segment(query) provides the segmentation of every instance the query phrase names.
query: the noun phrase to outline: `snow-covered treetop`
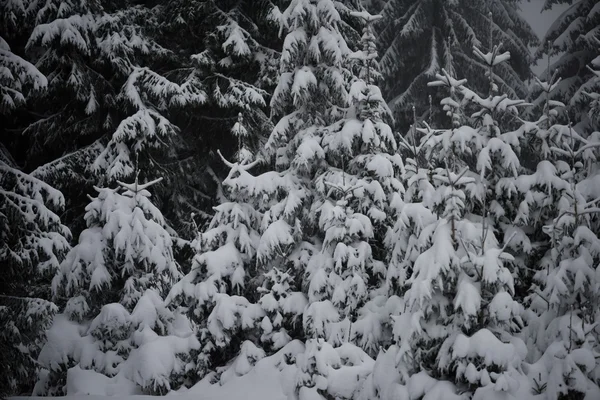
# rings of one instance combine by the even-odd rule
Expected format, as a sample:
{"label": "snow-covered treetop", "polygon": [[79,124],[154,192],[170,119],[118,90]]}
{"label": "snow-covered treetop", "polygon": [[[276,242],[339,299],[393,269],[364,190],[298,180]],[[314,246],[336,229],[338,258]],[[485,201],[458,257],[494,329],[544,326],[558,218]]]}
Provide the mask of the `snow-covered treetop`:
{"label": "snow-covered treetop", "polygon": [[115,293],[122,305],[131,309],[146,289],[152,285],[163,291],[176,279],[180,276],[179,268],[173,256],[173,241],[161,212],[150,200],[149,187],[159,182],[160,179],[141,184],[137,179],[132,183],[118,182],[119,189],[95,188],[98,193],[86,207],[85,219],[88,228],[81,233],[78,244],[68,254],[53,281],[53,291],[56,296],[62,293],[75,296],[75,301],[66,307],[69,313],[80,318],[103,303],[96,304],[94,299],[107,293]]}
{"label": "snow-covered treetop", "polygon": [[460,126],[462,117],[462,107],[457,96],[458,93],[462,92],[467,81],[466,79],[457,80],[453,77],[443,68],[441,70],[441,74],[436,74],[436,80],[427,83],[429,87],[440,87],[442,86],[448,88],[450,96],[442,99],[441,104],[447,116],[451,118],[452,126],[456,128]]}
{"label": "snow-covered treetop", "polygon": [[381,19],[382,15],[373,15],[364,10],[359,12],[351,12],[351,15],[362,21],[363,25],[363,34],[361,38],[361,50],[354,52],[351,56],[351,58],[356,59],[361,63],[360,67],[359,78],[363,79],[369,84],[376,84],[381,78],[381,74],[379,69],[379,65],[377,61],[378,56],[375,36],[373,24]]}
{"label": "snow-covered treetop", "polygon": [[276,164],[284,168],[293,165],[295,169],[311,171],[317,168],[324,153],[319,142],[319,129],[339,119],[342,115],[342,109],[347,103],[347,88],[351,77],[348,59],[350,51],[339,29],[342,20],[332,0],[293,0],[283,12],[274,8],[274,15],[280,23],[282,32],[286,31],[280,63],[280,78],[271,100],[271,113],[281,117],[272,132],[266,144],[268,156],[276,155]]}
{"label": "snow-covered treetop", "polygon": [[[350,51],[337,26],[342,20],[332,0],[293,0],[283,12],[274,11],[280,24],[282,32],[286,31],[280,63],[280,80],[271,100],[272,113],[276,115],[285,115],[293,109],[298,110],[304,119],[303,124],[309,124],[313,121],[322,121],[321,124],[329,120],[329,114],[335,106],[344,105],[347,94],[343,63],[350,53]],[[276,127],[269,143],[275,140],[284,133]]]}
{"label": "snow-covered treetop", "polygon": [[253,155],[251,151],[247,145],[249,133],[244,125],[244,121],[242,113],[238,113],[238,118],[231,131],[234,137],[237,138],[238,143],[238,147],[236,156],[237,162],[247,164],[253,159]]}

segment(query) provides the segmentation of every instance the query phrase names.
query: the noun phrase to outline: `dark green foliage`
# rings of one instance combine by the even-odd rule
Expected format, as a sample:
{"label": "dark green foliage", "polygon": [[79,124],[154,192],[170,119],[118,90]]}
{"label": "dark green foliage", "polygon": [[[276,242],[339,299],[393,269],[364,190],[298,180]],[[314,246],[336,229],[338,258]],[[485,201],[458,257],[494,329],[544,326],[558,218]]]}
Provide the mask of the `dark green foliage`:
{"label": "dark green foliage", "polygon": [[[380,12],[384,17],[378,27],[381,59],[380,63],[384,77],[384,94],[395,114],[400,132],[405,132],[412,121],[412,107],[415,106],[418,114],[434,125],[441,125],[444,121],[439,107],[430,108],[429,95],[433,96],[432,104],[437,105],[441,99],[439,91],[427,88],[427,84],[442,67],[458,79],[467,78],[471,87],[480,94],[487,94],[487,67],[478,60],[473,53],[473,46],[489,49],[491,30],[494,42],[503,42],[503,51],[511,51],[511,60],[507,65],[500,65],[494,70],[501,92],[505,92],[512,98],[523,98],[527,93],[526,79],[530,77],[530,58],[528,46],[535,45],[539,41],[529,26],[518,13],[518,0],[474,1],[470,0],[454,1],[426,0],[390,0]],[[435,114],[429,116],[429,110]]]}

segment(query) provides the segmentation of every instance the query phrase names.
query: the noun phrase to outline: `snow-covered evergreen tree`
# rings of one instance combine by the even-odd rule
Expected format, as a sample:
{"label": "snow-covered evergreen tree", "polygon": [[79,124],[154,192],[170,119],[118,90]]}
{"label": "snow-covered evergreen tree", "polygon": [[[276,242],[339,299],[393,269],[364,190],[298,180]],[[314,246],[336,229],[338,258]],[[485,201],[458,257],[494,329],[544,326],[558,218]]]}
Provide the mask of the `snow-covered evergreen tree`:
{"label": "snow-covered evergreen tree", "polygon": [[256,292],[257,284],[256,256],[259,239],[261,213],[257,210],[263,196],[273,196],[277,187],[272,178],[277,178],[275,173],[254,177],[249,172],[259,161],[248,162],[253,156],[245,145],[245,139],[248,134],[241,115],[231,131],[237,137],[238,147],[237,162],[232,163],[223,158],[223,162],[231,169],[223,184],[225,201],[215,208],[216,212],[206,232],[198,232],[198,237],[192,244],[196,251],[191,271],[174,286],[169,294],[168,303],[184,307],[190,317],[199,327],[198,333],[202,348],[197,361],[197,373],[201,377],[230,361],[239,350],[244,338],[248,339],[258,332],[257,327],[265,313],[259,305],[248,300],[257,300]]}
{"label": "snow-covered evergreen tree", "polygon": [[[131,184],[119,183],[119,189],[95,188],[98,193],[85,208],[87,228],[80,234],[78,243],[67,255],[53,280],[53,292],[57,299],[67,299],[64,311],[65,318],[56,321],[56,333],[40,354],[40,361],[49,371],[41,377],[36,388],[37,393],[59,393],[63,390],[66,369],[75,365],[83,369],[92,369],[109,377],[120,376],[134,382],[145,391],[163,393],[181,384],[194,363],[189,353],[200,346],[185,317],[174,314],[165,307],[162,300],[181,275],[180,269],[173,256],[173,240],[162,214],[150,201],[148,188],[157,182],[139,183],[137,179]],[[74,329],[76,338],[66,347],[60,332]],[[158,359],[157,363],[149,362],[152,352],[156,352]]]}
{"label": "snow-covered evergreen tree", "polygon": [[0,380],[0,395],[21,394],[30,390],[38,369],[35,360],[45,340],[45,331],[51,323],[53,315],[57,312],[57,306],[50,301],[50,281],[69,248],[70,231],[61,223],[60,218],[56,213],[64,207],[64,197],[60,192],[47,184],[19,170],[10,156],[3,147],[0,147],[0,262],[3,267],[0,282],[0,321],[3,327],[0,337],[2,376]]}
{"label": "snow-covered evergreen tree", "polygon": [[[487,92],[486,66],[472,52],[472,46],[487,46],[490,42],[490,30],[496,39],[501,40],[512,55],[511,61],[493,70],[502,91],[512,98],[523,98],[529,92],[525,81],[530,75],[530,59],[529,46],[538,44],[538,40],[532,29],[519,13],[518,3],[511,0],[473,2],[469,1],[407,0],[390,0],[385,3],[381,12],[384,18],[378,26],[381,56],[380,64],[385,78],[384,94],[403,128],[412,122],[412,105],[423,115],[428,109],[426,93],[437,96],[438,92],[427,88],[427,84],[443,66],[455,78],[468,78],[473,91]],[[431,121],[442,122],[441,115],[436,115]],[[441,99],[441,95],[434,102]]]}
{"label": "snow-covered evergreen tree", "polygon": [[150,194],[147,189],[159,180],[141,184],[137,180],[131,184],[119,183],[119,189],[96,188],[98,195],[86,206],[86,223],[88,227],[80,236],[78,245],[71,250],[53,281],[53,288],[57,296],[64,294],[71,297],[66,312],[75,319],[82,319],[89,315],[95,315],[104,304],[118,302],[128,309],[132,309],[146,289],[152,287],[158,288],[163,295],[180,273],[172,252],[173,240],[162,215],[149,199]]}
{"label": "snow-covered evergreen tree", "polygon": [[[4,136],[0,148],[0,262],[3,267],[0,283],[0,322],[4,328],[0,334],[1,360],[0,396],[25,393],[29,391],[39,369],[35,360],[45,340],[45,331],[57,310],[56,305],[50,301],[50,280],[69,248],[70,230],[61,223],[58,212],[64,210],[65,200],[61,192],[42,181],[22,171],[5,146],[11,138]],[[4,39],[0,36],[0,115],[7,123],[9,114],[22,108],[30,94],[45,88],[48,80],[32,64],[13,53]],[[9,10],[3,10],[2,15],[4,21]]]}
{"label": "snow-covered evergreen tree", "polygon": [[[350,51],[338,28],[340,15],[331,1],[294,0],[283,12],[276,11],[282,30],[286,32],[280,66],[280,79],[271,101],[272,113],[281,117],[267,143],[267,148],[275,158],[276,168],[281,171],[282,191],[275,204],[263,216],[263,231],[258,251],[258,261],[268,269],[276,267],[284,271],[292,268],[295,281],[304,282],[302,289],[308,291],[309,284],[303,276],[313,256],[318,257],[320,252],[319,243],[311,238],[314,230],[318,228],[316,219],[310,215],[314,187],[313,178],[326,165],[325,154],[321,142],[326,126],[340,117],[347,98],[350,73],[347,67]],[[324,307],[334,310],[330,300],[324,300]],[[318,329],[320,322],[311,320],[310,325]],[[320,269],[319,262],[313,261]]]}
{"label": "snow-covered evergreen tree", "polygon": [[[391,129],[383,120],[388,110],[374,81],[378,72],[373,69],[374,47],[370,26],[365,29],[360,52],[350,52],[341,28],[343,19],[329,0],[312,1],[300,0],[291,3],[279,16],[287,32],[281,59],[281,77],[271,103],[272,111],[281,117],[266,145],[274,156],[285,185],[278,203],[270,208],[263,217],[264,230],[259,247],[259,262],[269,268],[277,268],[270,278],[299,282],[302,293],[290,292],[285,299],[296,297],[297,306],[291,309],[284,302],[281,315],[291,312],[302,315],[303,332],[300,338],[306,338],[305,352],[296,360],[299,370],[297,394],[301,399],[340,395],[334,384],[337,370],[352,371],[352,366],[340,361],[339,349],[352,347],[351,353],[364,362],[371,358],[352,342],[371,352],[378,346],[381,324],[374,310],[378,304],[370,304],[372,290],[384,285],[384,267],[370,243],[380,241],[392,193],[403,188],[395,176],[403,162],[393,154],[397,146]],[[357,12],[349,15],[366,23],[376,19],[365,13]],[[353,66],[360,69],[366,81],[352,76]],[[260,299],[273,303],[274,290],[270,290]],[[356,389],[354,385],[347,388],[350,397]]]}
{"label": "snow-covered evergreen tree", "polygon": [[[388,351],[395,357],[399,380],[378,389],[382,392],[399,391],[407,394],[419,385],[421,394],[433,398],[459,398],[459,392],[472,393],[473,398],[520,396],[527,392],[520,384],[525,378],[519,370],[528,350],[516,334],[522,328],[522,307],[515,299],[515,283],[511,267],[515,258],[507,251],[516,235],[511,229],[516,195],[509,190],[520,171],[517,149],[519,144],[510,142],[512,135],[505,134],[507,113],[515,115],[521,100],[509,100],[506,95],[499,95],[494,69],[510,57],[509,53],[500,53],[498,45],[485,54],[475,47],[474,53],[480,63],[488,68],[488,97],[480,97],[444,69],[431,86],[448,88],[451,95],[442,100],[443,109],[450,118],[452,128],[440,130],[414,129],[413,136],[405,144],[412,154],[406,165],[407,190],[405,198],[396,200],[398,222],[389,233],[388,243],[392,245],[388,280],[401,294],[404,289],[403,304],[393,316],[395,344]],[[372,380],[365,386],[363,395],[368,396],[385,380],[374,373]],[[380,354],[377,363],[385,363],[388,356]],[[467,111],[475,109],[473,116],[467,117]],[[416,139],[419,132],[423,134],[419,144]]]}
{"label": "snow-covered evergreen tree", "polygon": [[157,43],[154,32],[157,28],[161,7],[150,8],[126,2],[122,4],[76,3],[49,1],[37,14],[35,25],[27,43],[27,48],[42,71],[51,78],[47,89],[32,106],[36,118],[22,130],[28,140],[28,167],[39,167],[35,172],[36,176],[54,183],[66,193],[69,203],[68,221],[81,221],[85,202],[80,186],[91,187],[91,181],[108,185],[119,179],[132,179],[136,160],[143,171],[154,171],[143,179],[156,179],[158,172],[164,179],[156,188],[158,206],[169,205],[168,218],[183,219],[180,210],[190,203],[200,203],[203,198],[198,183],[182,176],[194,168],[187,155],[188,150],[178,129],[167,117],[184,107],[205,102],[206,96],[199,81],[192,76],[173,83],[151,68],[165,64],[172,55],[171,51]]}
{"label": "snow-covered evergreen tree", "polygon": [[548,240],[544,247],[545,253],[539,263],[530,291],[528,312],[526,318],[528,325],[522,336],[527,339],[529,354],[525,370],[534,389],[548,398],[563,398],[583,396],[594,397],[600,395],[598,368],[595,359],[599,348],[598,336],[592,327],[597,321],[596,304],[598,297],[598,281],[597,270],[598,259],[597,214],[599,210],[596,205],[600,193],[595,189],[598,176],[598,150],[600,146],[598,132],[594,132],[586,138],[580,133],[584,128],[554,123],[546,129],[545,138],[548,144],[545,150],[546,159],[538,164],[537,177],[523,176],[523,190],[530,190],[536,186],[546,187],[537,197],[545,209],[536,216],[544,225],[542,229]]}
{"label": "snow-covered evergreen tree", "polygon": [[[327,285],[331,288],[318,295],[328,294],[342,316],[343,324],[348,331],[343,338],[332,339],[333,343],[351,341],[374,354],[382,339],[382,325],[377,310],[382,300],[376,290],[383,287],[384,267],[383,239],[389,219],[390,202],[395,193],[401,193],[405,190],[397,177],[403,166],[402,160],[396,152],[397,144],[390,128],[383,119],[390,118],[390,113],[375,82],[379,75],[375,60],[376,54],[371,25],[378,18],[363,11],[353,14],[363,21],[364,27],[361,51],[353,53],[352,58],[361,62],[360,74],[363,79],[356,80],[351,87],[348,100],[349,106],[344,119],[328,127],[321,141],[328,166],[316,177],[316,189],[320,196],[313,205],[315,215],[319,217],[319,227],[324,235],[322,253],[333,260],[333,269],[327,272]],[[321,279],[322,272],[309,269],[312,279]],[[309,299],[314,296],[311,282]],[[375,243],[377,247],[374,251],[370,243]]]}
{"label": "snow-covered evergreen tree", "polygon": [[[217,148],[227,157],[235,151],[236,139],[229,133],[239,111],[244,114],[245,125],[251,134],[244,143],[252,151],[258,154],[273,126],[268,116],[268,97],[276,84],[277,68],[281,44],[277,36],[277,26],[268,15],[273,6],[269,0],[249,1],[232,0],[219,1],[178,0],[166,4],[159,17],[161,27],[159,40],[175,52],[170,59],[173,68],[164,75],[176,81],[199,80],[207,97],[202,104],[188,105],[179,112],[173,113],[169,119],[182,129],[180,133],[189,149],[185,152],[187,163],[195,164],[193,178],[203,196],[181,205],[182,216],[194,212],[194,221],[201,226],[208,225],[212,217],[210,206],[225,200],[221,197],[221,182],[229,172],[217,155]],[[186,223],[185,218],[179,218],[183,224],[179,229],[192,238],[195,234],[193,223]]]}
{"label": "snow-covered evergreen tree", "polygon": [[[123,12],[108,18],[98,2],[72,2],[49,1],[32,10],[34,25],[27,43],[27,50],[35,56],[34,60],[41,70],[51,78],[48,89],[38,100],[34,109],[40,108],[39,116],[23,131],[33,139],[29,154],[38,157],[43,151],[43,161],[50,161],[55,156],[78,149],[83,144],[92,142],[114,127],[114,104],[118,86],[111,80],[124,74],[131,63],[131,56],[146,46],[153,48],[132,29],[128,34],[120,30],[126,20]],[[109,69],[108,77],[103,74],[103,68]],[[65,105],[61,98],[69,98]],[[62,144],[63,149],[57,149]]]}
{"label": "snow-covered evergreen tree", "polygon": [[161,156],[162,152],[152,151],[156,149],[165,150],[169,148],[171,153],[175,153],[173,147],[178,145],[177,136],[178,128],[162,115],[163,102],[168,101],[170,105],[183,105],[191,103],[201,103],[205,101],[205,93],[193,81],[189,81],[182,85],[171,82],[160,75],[147,68],[133,67],[121,90],[120,97],[132,106],[134,113],[120,122],[107,145],[102,150],[91,167],[94,172],[99,174],[108,182],[132,176],[137,167],[151,170],[166,169],[161,163],[170,156],[167,151],[167,157]]}

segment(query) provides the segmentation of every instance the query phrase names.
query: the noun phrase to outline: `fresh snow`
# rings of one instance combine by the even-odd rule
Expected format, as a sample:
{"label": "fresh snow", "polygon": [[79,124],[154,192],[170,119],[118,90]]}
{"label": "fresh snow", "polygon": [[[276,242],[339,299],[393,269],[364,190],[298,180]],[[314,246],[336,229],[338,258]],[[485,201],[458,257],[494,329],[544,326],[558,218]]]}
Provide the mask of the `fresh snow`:
{"label": "fresh snow", "polygon": [[[510,0],[497,0],[492,11],[480,1],[470,8],[457,1],[440,2],[439,18],[430,19],[428,2],[388,1],[376,16],[365,11],[381,4],[330,0],[290,0],[284,9],[256,10],[252,4],[188,0],[148,6],[102,8],[76,0],[26,2],[8,1],[0,19],[9,25],[0,38],[0,113],[21,139],[0,143],[0,261],[10,289],[0,294],[1,349],[8,372],[0,374],[0,395],[30,391],[36,396],[68,395],[64,399],[154,399],[159,396],[183,399],[340,400],[554,400],[562,397],[600,398],[598,303],[600,288],[600,186],[598,114],[600,107],[599,7],[590,0],[579,0],[549,29],[547,45],[568,53],[549,66],[558,73],[537,78],[527,101],[526,73],[532,36]],[[56,159],[28,174],[17,167],[36,168],[35,155],[47,149]],[[32,145],[25,155],[7,153],[22,145]],[[572,63],[581,67],[577,76],[566,69]],[[26,49],[12,43],[26,38]]]}

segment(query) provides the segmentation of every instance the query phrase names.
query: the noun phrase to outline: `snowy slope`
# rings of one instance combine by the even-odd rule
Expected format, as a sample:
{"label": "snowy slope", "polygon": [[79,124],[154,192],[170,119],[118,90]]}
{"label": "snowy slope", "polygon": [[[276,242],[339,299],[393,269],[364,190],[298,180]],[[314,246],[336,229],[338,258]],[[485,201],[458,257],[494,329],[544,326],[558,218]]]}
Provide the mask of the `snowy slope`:
{"label": "snowy slope", "polygon": [[[287,398],[281,386],[281,373],[273,368],[262,368],[258,366],[244,376],[233,378],[223,385],[211,384],[206,380],[200,382],[189,390],[173,392],[166,396],[175,400],[219,400],[286,400]],[[78,394],[53,398],[58,400],[157,400],[157,396],[133,395],[121,395],[110,396],[106,389],[114,385],[106,385],[102,380],[107,378],[95,373],[96,379],[89,379],[93,371],[87,379],[78,379]],[[47,397],[13,397],[12,400],[38,399],[47,399]],[[105,391],[104,395],[96,394]],[[117,393],[124,393],[120,389]],[[80,371],[86,373],[92,371]]]}
{"label": "snowy slope", "polygon": [[[209,383],[215,376],[211,374],[190,389],[182,389],[177,392],[171,392],[166,396],[179,400],[237,400],[287,400],[282,384],[291,384],[295,377],[295,369],[281,362],[280,354],[261,360],[246,374],[240,376],[235,366],[221,375],[220,383],[213,384]],[[132,400],[156,400],[157,396],[148,396],[139,394],[139,387],[120,375],[110,378],[90,370],[82,370],[77,366],[68,370],[67,379],[67,390],[68,396],[56,397],[54,399],[77,400],[75,399],[96,400],[106,399],[113,400],[127,399]],[[12,400],[36,399],[47,399],[47,397],[33,397],[13,397]]]}

